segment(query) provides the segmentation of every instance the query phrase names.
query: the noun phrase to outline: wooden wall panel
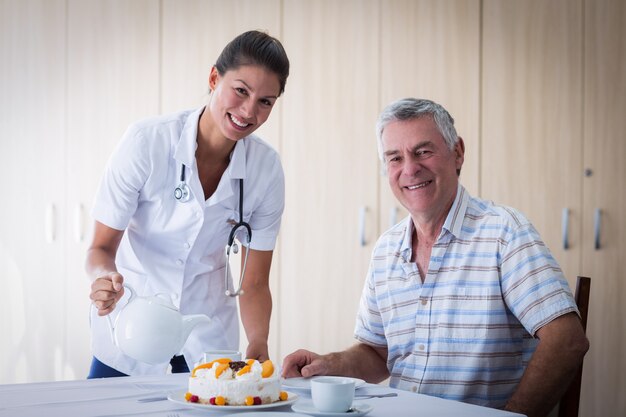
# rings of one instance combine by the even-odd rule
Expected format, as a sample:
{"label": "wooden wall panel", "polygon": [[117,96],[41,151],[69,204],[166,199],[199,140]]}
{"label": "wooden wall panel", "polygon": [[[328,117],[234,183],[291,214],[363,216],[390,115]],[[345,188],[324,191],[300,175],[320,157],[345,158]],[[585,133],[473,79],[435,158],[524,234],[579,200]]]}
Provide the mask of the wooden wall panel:
{"label": "wooden wall panel", "polygon": [[125,1],[69,0],[67,5],[68,27],[68,49],[67,72],[68,76],[67,101],[67,199],[66,258],[67,272],[61,281],[65,284],[66,339],[64,379],[81,379],[87,376],[91,360],[89,324],[89,294],[91,281],[84,269],[86,251],[92,239],[93,223],[90,212],[95,194],[106,163],[130,123],[158,113],[159,85],[159,0],[147,0]]}
{"label": "wooden wall panel", "polygon": [[[581,411],[580,415],[588,417],[607,415],[626,416],[626,359],[623,354],[626,349],[626,308],[623,301],[626,297],[626,276],[622,262],[626,253],[626,219],[624,215],[626,206],[626,81],[626,2],[618,0],[595,0],[585,2],[584,121],[584,167],[591,170],[591,175],[584,178],[583,213],[583,273],[591,277],[592,281],[587,333],[591,343],[591,348],[585,359]],[[600,239],[600,249],[595,248],[594,216],[597,209],[601,210]]]}
{"label": "wooden wall panel", "polygon": [[[378,78],[379,1],[284,1],[284,40],[293,66],[283,105],[282,134],[282,155],[286,173],[287,203],[282,227],[281,286],[278,314],[282,317],[280,327],[280,351],[283,356],[298,348],[305,347],[322,353],[352,345],[356,312],[373,244],[376,238],[377,164],[374,125],[378,110],[377,86]],[[361,246],[359,235],[359,211],[365,207],[365,245]]]}
{"label": "wooden wall panel", "polygon": [[[475,196],[479,193],[479,166],[480,144],[479,138],[480,82],[480,5],[478,0],[415,1],[411,0],[392,0],[382,2],[381,12],[380,109],[397,99],[408,97],[425,98],[438,102],[447,109],[455,120],[456,131],[464,140],[466,148],[465,160],[461,177],[462,184]],[[395,216],[397,222],[407,213],[397,202],[390,189],[387,176],[380,176],[380,233],[392,226],[394,211],[399,210]]]}
{"label": "wooden wall panel", "polygon": [[64,248],[65,172],[65,59],[66,55],[64,1],[25,0],[21,1],[0,1],[0,162],[0,182],[3,192],[0,214],[0,283],[3,289],[3,301],[0,305],[0,332],[2,340],[0,344],[0,383],[28,382],[39,380],[54,380],[62,377],[64,346],[64,288],[59,283],[65,273],[63,259]]}
{"label": "wooden wall panel", "polygon": [[[582,142],[581,122],[582,114],[582,6],[580,1],[558,0],[548,2],[532,0],[516,1],[485,0],[483,7],[483,51],[482,102],[481,193],[484,198],[519,209],[530,218],[561,265],[572,286],[580,269],[580,224],[581,220]],[[570,250],[562,250],[561,218],[564,207],[570,210]]]}

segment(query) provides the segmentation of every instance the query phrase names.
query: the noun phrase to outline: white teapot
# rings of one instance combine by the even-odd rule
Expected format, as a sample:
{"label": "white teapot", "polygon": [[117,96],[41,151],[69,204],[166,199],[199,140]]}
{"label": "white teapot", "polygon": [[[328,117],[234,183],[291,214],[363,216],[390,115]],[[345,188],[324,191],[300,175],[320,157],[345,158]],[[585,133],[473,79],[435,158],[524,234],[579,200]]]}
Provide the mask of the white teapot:
{"label": "white teapot", "polygon": [[138,296],[130,286],[123,285],[131,293],[128,302],[120,311],[113,325],[110,315],[107,316],[113,341],[116,346],[126,355],[139,361],[152,364],[168,362],[172,357],[180,352],[191,331],[197,324],[210,322],[210,318],[203,314],[187,315],[183,316],[172,302],[171,296],[167,294],[158,294],[154,296],[146,297]]}

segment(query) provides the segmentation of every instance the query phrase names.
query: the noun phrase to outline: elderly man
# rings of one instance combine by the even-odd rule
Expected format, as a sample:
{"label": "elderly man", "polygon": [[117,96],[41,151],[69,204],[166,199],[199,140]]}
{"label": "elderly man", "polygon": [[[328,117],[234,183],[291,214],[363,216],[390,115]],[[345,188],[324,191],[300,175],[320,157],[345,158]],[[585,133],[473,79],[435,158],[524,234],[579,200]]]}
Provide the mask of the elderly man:
{"label": "elderly man", "polygon": [[379,152],[395,196],[411,215],[383,234],[375,246],[357,317],[355,333],[358,343],[345,351],[321,355],[303,349],[286,356],[283,365],[283,376],[344,375],[379,382],[390,376],[390,386],[415,392],[538,416],[547,414],[565,391],[589,348],[570,289],[557,263],[530,222],[519,211],[471,197],[458,181],[464,158],[464,141],[457,135],[452,117],[442,106],[429,100],[403,99],[389,105],[380,115],[377,126]]}

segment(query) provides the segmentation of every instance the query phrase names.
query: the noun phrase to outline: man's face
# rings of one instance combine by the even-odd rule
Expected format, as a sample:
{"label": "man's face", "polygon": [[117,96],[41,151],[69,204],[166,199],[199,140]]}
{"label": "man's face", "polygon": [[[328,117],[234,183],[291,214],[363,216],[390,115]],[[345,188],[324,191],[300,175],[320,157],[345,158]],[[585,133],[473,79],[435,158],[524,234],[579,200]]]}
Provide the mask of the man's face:
{"label": "man's face", "polygon": [[464,144],[461,138],[451,151],[430,115],[416,119],[390,122],[385,128],[382,135],[384,161],[387,166],[389,184],[398,201],[407,209],[413,218],[434,219],[449,209],[456,195],[458,184],[457,170],[461,168],[464,158]]}

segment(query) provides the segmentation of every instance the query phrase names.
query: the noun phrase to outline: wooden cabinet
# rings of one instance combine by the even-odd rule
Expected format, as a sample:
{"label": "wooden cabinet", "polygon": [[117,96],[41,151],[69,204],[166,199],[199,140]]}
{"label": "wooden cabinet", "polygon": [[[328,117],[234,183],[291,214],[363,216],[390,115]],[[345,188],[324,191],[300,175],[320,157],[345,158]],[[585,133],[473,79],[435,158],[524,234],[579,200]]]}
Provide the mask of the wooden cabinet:
{"label": "wooden cabinet", "polygon": [[324,0],[320,1],[291,1],[283,3],[284,25],[283,40],[291,62],[291,72],[283,104],[281,155],[285,169],[287,200],[282,226],[279,264],[281,279],[279,291],[275,294],[279,324],[280,354],[284,355],[303,347],[322,352],[342,349],[352,344],[356,313],[373,243],[377,237],[376,212],[378,197],[378,175],[374,125],[378,110],[379,55],[378,51],[379,29],[379,2],[352,0],[342,1]]}
{"label": "wooden cabinet", "polygon": [[90,212],[96,191],[107,161],[129,124],[138,119],[157,114],[159,101],[159,2],[155,0],[117,1],[95,1],[69,0],[67,4],[67,86],[64,119],[67,123],[66,138],[64,149],[67,162],[65,167],[66,211],[65,271],[61,280],[64,290],[64,303],[65,327],[63,361],[65,365],[63,379],[81,379],[87,376],[91,359],[89,324],[89,295],[91,282],[84,269],[86,251],[93,235],[93,222]]}
{"label": "wooden cabinet", "polygon": [[[483,42],[481,184],[481,197],[517,208],[529,217],[561,265],[572,287],[580,270],[581,239],[580,226],[582,219],[581,197],[582,169],[582,40],[583,32],[581,3],[575,4],[570,0],[544,1],[484,1]],[[569,249],[563,249],[561,225],[564,208],[569,212]]]}
{"label": "wooden cabinet", "polygon": [[0,182],[3,192],[0,227],[0,284],[3,289],[3,301],[0,305],[2,343],[0,343],[0,383],[17,382],[61,378],[63,374],[64,330],[64,255],[66,192],[64,184],[66,156],[64,147],[66,126],[64,107],[66,79],[64,62],[66,57],[65,38],[65,18],[63,1],[30,0],[21,2],[0,2],[0,141],[2,148],[0,155]]}
{"label": "wooden cabinet", "polygon": [[[533,222],[561,265],[573,289],[577,274],[592,277],[591,295],[587,333],[592,346],[585,359],[580,416],[624,415],[626,405],[618,394],[626,389],[623,376],[626,364],[621,353],[626,343],[626,327],[623,320],[626,310],[621,301],[626,295],[620,265],[625,249],[626,223],[622,216],[626,201],[626,172],[623,161],[626,156],[625,124],[626,104],[626,31],[622,23],[626,20],[626,6],[621,1],[524,1],[514,2],[485,0],[483,7],[483,44],[481,193],[483,197],[521,209]],[[595,248],[595,210],[600,210],[600,248]],[[564,246],[564,226],[568,231],[567,247]],[[563,225],[564,212],[569,213],[569,221]]]}
{"label": "wooden cabinet", "polygon": [[[392,0],[383,2],[381,8],[380,110],[393,101],[405,97],[427,98],[443,105],[455,119],[455,125],[458,133],[464,140],[466,148],[465,160],[461,176],[461,183],[474,195],[478,195],[479,179],[480,134],[479,129],[480,87],[480,5],[478,0],[450,1],[436,1]],[[406,215],[406,210],[400,206],[390,190],[387,176],[380,176],[379,233],[383,232]],[[375,136],[373,120],[371,134]]]}
{"label": "wooden cabinet", "polygon": [[3,67],[0,81],[2,87],[2,146],[0,170],[4,188],[13,198],[3,200],[2,243],[2,285],[10,290],[3,305],[3,340],[0,355],[8,363],[1,367],[0,382],[11,382],[85,378],[91,361],[88,313],[89,280],[84,271],[85,252],[91,238],[92,223],[89,212],[98,183],[108,157],[131,120],[158,112],[158,30],[158,2],[151,0],[128,2],[41,1],[1,2]]}
{"label": "wooden cabinet", "polygon": [[[581,416],[626,415],[626,401],[620,393],[626,392],[626,360],[624,353],[626,346],[626,307],[623,301],[626,297],[626,276],[623,263],[626,252],[626,163],[626,25],[626,2],[618,0],[595,0],[585,2],[584,77],[584,102],[581,128],[584,136],[583,151],[583,166],[590,174],[581,177],[582,189],[582,208],[581,271],[592,278],[591,292],[587,332],[591,345],[584,364]],[[599,209],[598,248],[595,244],[596,238],[595,217]]]}

